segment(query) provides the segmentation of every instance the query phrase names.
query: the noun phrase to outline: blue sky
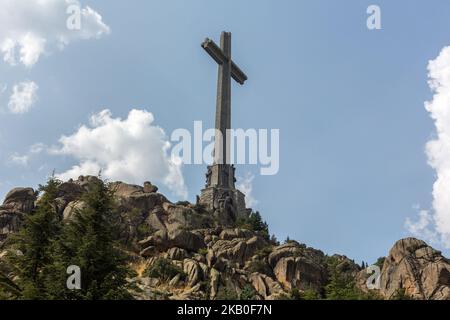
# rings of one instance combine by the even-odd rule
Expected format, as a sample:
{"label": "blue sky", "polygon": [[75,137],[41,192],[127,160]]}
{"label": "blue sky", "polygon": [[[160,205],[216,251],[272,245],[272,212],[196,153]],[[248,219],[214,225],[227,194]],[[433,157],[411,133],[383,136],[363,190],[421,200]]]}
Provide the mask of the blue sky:
{"label": "blue sky", "polygon": [[[52,171],[65,172],[80,161],[70,153],[30,153],[30,147],[37,143],[58,148],[61,135],[72,136],[82,124],[88,126],[89,117],[105,109],[110,109],[110,118],[125,118],[132,109],[146,110],[154,115],[154,124],[169,134],[176,128],[192,129],[194,120],[203,120],[206,126],[213,126],[215,104],[217,67],[199,46],[206,36],[219,41],[220,31],[227,30],[233,33],[233,58],[250,78],[244,86],[233,85],[233,126],[240,128],[280,128],[280,172],[274,176],[260,176],[258,166],[238,166],[237,173],[242,177],[253,173],[252,195],[258,202],[256,206],[281,241],[288,236],[329,253],[341,253],[360,261],[373,262],[377,257],[386,255],[396,240],[410,235],[405,226],[405,220],[418,214],[418,207],[428,210],[432,208],[432,192],[437,173],[426,163],[425,144],[435,136],[435,126],[423,103],[432,99],[432,93],[427,83],[427,66],[450,42],[450,3],[443,1],[426,2],[390,1],[299,1],[295,0],[221,1],[194,0],[148,1],[84,1],[80,3],[98,12],[110,30],[97,38],[71,40],[63,50],[47,50],[32,67],[0,62],[0,84],[8,87],[0,98],[0,196],[15,186],[38,186]],[[37,99],[28,111],[20,114],[8,111],[8,96],[13,84],[33,80],[38,86]],[[204,183],[205,165],[185,165],[182,171],[189,199],[193,201]],[[372,3],[381,7],[382,30],[368,30],[366,9]],[[180,196],[156,177],[156,183],[173,202]],[[143,169],[142,181],[154,179],[152,170]],[[27,159],[21,163],[12,159],[25,155]],[[434,245],[441,250],[446,248],[438,242]]]}

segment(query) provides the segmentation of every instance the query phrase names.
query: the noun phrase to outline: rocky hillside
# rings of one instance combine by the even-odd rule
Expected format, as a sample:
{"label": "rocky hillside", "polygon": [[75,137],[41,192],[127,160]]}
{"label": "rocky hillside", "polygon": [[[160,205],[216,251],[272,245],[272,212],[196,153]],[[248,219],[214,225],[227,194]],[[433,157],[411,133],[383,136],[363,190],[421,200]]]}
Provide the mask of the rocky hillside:
{"label": "rocky hillside", "polygon": [[[229,220],[214,215],[199,205],[186,202],[172,203],[158,191],[157,187],[148,182],[141,186],[117,182],[112,184],[121,218],[121,241],[131,257],[131,264],[139,276],[129,280],[137,284],[133,295],[139,299],[214,299],[237,298],[271,299],[314,298],[324,297],[334,278],[337,270],[354,284],[354,289],[372,298],[394,299],[399,296],[417,299],[450,299],[450,261],[424,242],[413,238],[402,239],[395,244],[381,266],[381,279],[379,289],[369,291],[366,285],[367,272],[345,256],[328,256],[320,251],[294,241],[290,241],[281,245],[268,237],[267,233],[253,228],[244,221],[224,222]],[[0,208],[0,251],[7,249],[9,236],[19,230],[23,217],[34,210],[38,194],[31,188],[16,188],[9,192]],[[76,209],[84,207],[80,197],[89,189],[90,181],[98,178],[89,176],[63,183],[59,187],[56,210],[62,219],[71,219]]]}

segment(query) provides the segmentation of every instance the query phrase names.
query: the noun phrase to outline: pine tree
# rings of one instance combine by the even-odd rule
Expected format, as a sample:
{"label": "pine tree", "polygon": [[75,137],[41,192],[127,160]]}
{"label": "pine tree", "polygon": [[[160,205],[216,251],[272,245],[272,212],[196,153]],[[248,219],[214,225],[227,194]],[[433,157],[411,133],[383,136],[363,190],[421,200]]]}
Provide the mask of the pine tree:
{"label": "pine tree", "polygon": [[262,236],[266,238],[267,240],[271,240],[270,239],[268,224],[264,221],[262,219],[261,214],[257,211],[251,213],[248,219],[248,223],[250,227],[251,230],[260,232]]}
{"label": "pine tree", "polygon": [[[20,291],[19,299],[44,299],[46,295],[45,277],[46,278],[45,266],[52,262],[52,255],[51,250],[52,244],[57,238],[60,232],[60,220],[56,211],[56,204],[55,200],[60,182],[52,176],[45,186],[40,186],[39,191],[44,193],[38,201],[36,210],[25,217],[22,227],[18,234],[11,238],[13,252],[9,256],[10,262],[18,273],[17,282],[13,288],[16,292],[16,295]],[[13,284],[9,283],[10,287]]]}
{"label": "pine tree", "polygon": [[[82,209],[76,211],[72,219],[63,228],[61,239],[56,245],[51,275],[48,281],[51,290],[51,298],[60,299],[132,299],[131,295],[127,292],[128,284],[126,279],[131,273],[127,266],[125,256],[118,247],[117,238],[118,233],[116,229],[118,215],[114,208],[114,200],[112,192],[101,179],[91,182],[89,189],[82,198],[84,204]],[[66,282],[68,275],[66,274],[67,266],[75,265],[81,268],[81,290],[70,290],[66,288]]]}
{"label": "pine tree", "polygon": [[270,239],[270,243],[275,246],[279,246],[280,244],[275,234],[272,234],[271,238]]}
{"label": "pine tree", "polygon": [[355,280],[351,275],[341,271],[339,267],[338,268],[339,262],[335,257],[328,257],[328,270],[329,276],[328,283],[325,287],[326,298],[330,300],[357,300],[362,298],[359,291],[355,288]]}

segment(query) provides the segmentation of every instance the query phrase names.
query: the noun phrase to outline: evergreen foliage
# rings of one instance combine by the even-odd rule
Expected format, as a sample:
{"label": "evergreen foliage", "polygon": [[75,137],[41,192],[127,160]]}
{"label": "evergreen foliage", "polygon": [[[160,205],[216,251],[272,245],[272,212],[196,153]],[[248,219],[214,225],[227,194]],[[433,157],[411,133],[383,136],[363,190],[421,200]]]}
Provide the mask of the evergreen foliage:
{"label": "evergreen foliage", "polygon": [[[83,196],[81,200],[84,204],[83,208],[75,212],[70,221],[62,221],[56,210],[57,206],[56,199],[60,182],[52,177],[45,186],[41,186],[39,190],[43,193],[34,212],[26,216],[20,231],[11,238],[11,248],[7,261],[16,276],[14,281],[7,277],[0,269],[0,296],[19,299],[131,299],[127,277],[133,276],[127,264],[127,256],[119,249],[117,228],[118,222],[118,215],[114,209],[114,199],[109,187],[100,179],[91,183],[88,190]],[[67,268],[73,265],[78,266],[81,271],[81,290],[68,290],[67,285],[68,276]]]}
{"label": "evergreen foliage", "polygon": [[261,216],[259,212],[257,211],[255,212],[251,212],[248,218],[242,219],[244,218],[242,218],[237,221],[237,225],[238,227],[247,229],[253,231],[258,232],[268,241],[270,241],[270,237],[269,230],[267,222],[263,221]]}
{"label": "evergreen foliage", "polygon": [[239,296],[239,300],[255,300],[256,298],[256,292],[253,287],[253,286],[250,285],[248,284],[244,286]]}
{"label": "evergreen foliage", "polygon": [[354,275],[353,275],[347,270],[343,270],[339,265],[340,261],[335,257],[328,257],[327,261],[327,265],[328,273],[329,277],[327,285],[325,287],[325,295],[326,299],[331,300],[359,300],[378,299],[378,296],[374,293],[365,293],[358,289],[356,286]]}
{"label": "evergreen foliage", "polygon": [[61,229],[61,225],[56,210],[57,206],[56,201],[58,186],[62,183],[53,177],[51,177],[45,186],[40,186],[39,191],[43,193],[38,202],[37,207],[33,212],[25,216],[21,230],[11,238],[12,248],[8,257],[9,262],[17,273],[17,279],[14,287],[11,282],[2,288],[10,287],[15,289],[16,297],[23,299],[42,299],[46,298],[46,278],[49,272],[48,267],[53,262],[53,256],[52,252],[53,242],[57,240]]}
{"label": "evergreen foliage", "polygon": [[182,280],[186,279],[186,273],[179,267],[173,264],[170,260],[163,258],[158,258],[152,265],[145,270],[144,275],[149,277],[154,278],[160,279],[164,281],[168,281],[175,277],[176,275],[180,274]]}

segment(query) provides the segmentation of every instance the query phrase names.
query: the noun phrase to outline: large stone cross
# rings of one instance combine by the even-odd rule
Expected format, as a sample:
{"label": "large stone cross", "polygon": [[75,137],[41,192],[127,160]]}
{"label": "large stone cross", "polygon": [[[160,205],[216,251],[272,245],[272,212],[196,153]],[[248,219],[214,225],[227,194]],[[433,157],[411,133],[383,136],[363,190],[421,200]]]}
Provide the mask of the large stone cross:
{"label": "large stone cross", "polygon": [[230,164],[229,153],[227,150],[227,143],[230,138],[227,129],[231,129],[231,77],[242,86],[247,79],[247,77],[236,64],[232,61],[231,54],[231,32],[222,32],[221,36],[220,47],[211,39],[206,39],[202,44],[202,46],[205,50],[219,65],[217,92],[217,98],[215,122],[215,127],[221,134],[221,140],[216,135],[215,144],[215,162],[223,164]]}
{"label": "large stone cross", "polygon": [[223,222],[230,218],[234,220],[239,217],[244,217],[248,216],[248,211],[245,204],[245,195],[240,191],[235,188],[235,169],[230,160],[230,155],[228,149],[230,139],[231,119],[231,78],[242,85],[248,78],[231,59],[231,33],[224,31],[221,35],[220,47],[211,40],[207,39],[201,44],[205,50],[219,65],[217,92],[217,100],[215,120],[215,125],[216,133],[214,149],[214,164],[208,167],[206,186],[202,190],[198,201],[210,210],[225,219]]}

